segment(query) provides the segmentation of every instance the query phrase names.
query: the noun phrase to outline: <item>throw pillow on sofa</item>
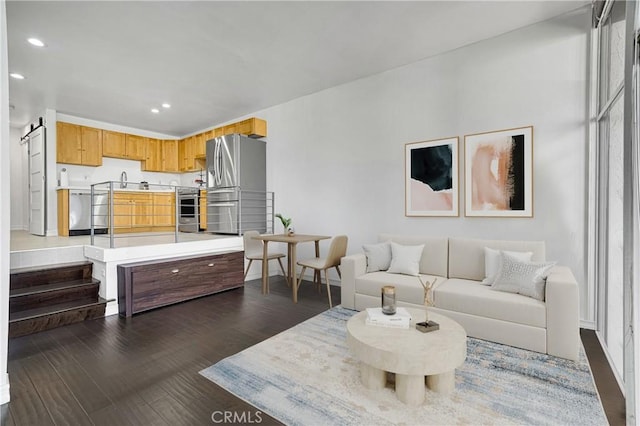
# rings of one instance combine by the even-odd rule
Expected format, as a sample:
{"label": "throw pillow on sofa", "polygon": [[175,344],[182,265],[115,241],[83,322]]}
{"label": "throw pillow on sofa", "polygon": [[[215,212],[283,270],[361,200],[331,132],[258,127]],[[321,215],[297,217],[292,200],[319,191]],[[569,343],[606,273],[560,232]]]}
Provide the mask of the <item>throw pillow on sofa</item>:
{"label": "throw pillow on sofa", "polygon": [[419,276],[419,263],[422,256],[424,245],[410,246],[403,246],[397,243],[391,242],[391,247],[392,257],[391,264],[388,270],[389,273],[394,273],[415,276]]}
{"label": "throw pillow on sofa", "polygon": [[515,293],[534,298],[538,300],[544,301],[545,297],[545,291],[546,279],[551,269],[557,262],[540,262],[522,261],[515,257],[504,252],[501,252],[501,267],[491,288],[500,291]]}
{"label": "throw pillow on sofa", "polygon": [[389,241],[376,244],[362,245],[367,259],[367,273],[381,271],[386,271],[390,266],[392,257],[391,246]]}
{"label": "throw pillow on sofa", "polygon": [[534,252],[501,251],[486,247],[484,248],[485,260],[485,277],[481,284],[486,285],[492,285],[500,269],[500,264],[501,260],[500,255],[501,252],[506,253],[522,261],[530,261]]}

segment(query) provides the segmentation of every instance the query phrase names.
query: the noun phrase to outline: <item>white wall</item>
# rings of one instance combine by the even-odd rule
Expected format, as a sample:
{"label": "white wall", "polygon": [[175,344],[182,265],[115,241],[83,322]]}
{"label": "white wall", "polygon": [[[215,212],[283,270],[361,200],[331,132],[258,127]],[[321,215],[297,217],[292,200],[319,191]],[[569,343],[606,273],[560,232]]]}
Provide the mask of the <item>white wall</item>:
{"label": "white wall", "polygon": [[28,176],[26,172],[28,169],[27,144],[20,144],[20,139],[23,134],[22,129],[11,127],[9,140],[7,145],[10,153],[10,161],[11,201],[10,205],[11,219],[11,230],[27,230],[29,225],[28,220]]}
{"label": "white wall", "polygon": [[[590,317],[592,307],[586,304],[586,219],[587,109],[589,8],[522,29],[451,52],[314,94],[252,114],[268,121],[268,189],[276,192],[276,211],[292,217],[297,232],[333,235],[344,233],[349,236],[349,253],[362,252],[361,245],[375,241],[377,234],[383,232],[503,239],[545,240],[548,258],[571,267],[581,287],[582,318]],[[534,218],[464,218],[464,169],[461,157],[461,218],[421,218],[404,216],[404,143],[459,135],[462,155],[464,134],[534,125]],[[312,245],[300,245],[298,257],[312,256]]]}
{"label": "white wall", "polygon": [[[10,231],[10,208],[7,202],[0,204],[0,404],[8,403],[10,398],[9,387],[9,381],[7,373],[9,297],[9,276],[10,264],[9,251]],[[0,145],[4,153],[9,151],[10,136],[9,127],[9,100],[7,32],[6,9],[5,0],[0,0]],[[0,198],[5,199],[10,195],[10,155],[0,155]]]}

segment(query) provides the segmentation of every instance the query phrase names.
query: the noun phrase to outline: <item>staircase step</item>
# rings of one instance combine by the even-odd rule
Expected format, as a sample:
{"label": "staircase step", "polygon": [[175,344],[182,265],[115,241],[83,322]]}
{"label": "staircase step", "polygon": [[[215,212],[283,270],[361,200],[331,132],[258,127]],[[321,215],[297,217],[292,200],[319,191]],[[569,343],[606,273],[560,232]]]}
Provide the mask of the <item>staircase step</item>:
{"label": "staircase step", "polygon": [[86,280],[91,279],[93,263],[88,261],[83,262],[63,263],[64,264],[51,265],[44,267],[40,266],[12,269],[10,272],[10,289],[14,290],[22,288],[38,286],[61,282],[80,280],[84,279]]}
{"label": "staircase step", "polygon": [[61,326],[96,318],[104,316],[107,300],[99,297],[97,302],[80,303],[76,301],[70,302],[60,303],[53,305],[16,312],[11,312],[9,318],[9,338],[31,334]]}
{"label": "staircase step", "polygon": [[9,307],[11,313],[32,309],[47,305],[51,305],[74,301],[81,303],[95,302],[98,298],[100,281],[95,279],[84,279],[27,287],[10,290]]}

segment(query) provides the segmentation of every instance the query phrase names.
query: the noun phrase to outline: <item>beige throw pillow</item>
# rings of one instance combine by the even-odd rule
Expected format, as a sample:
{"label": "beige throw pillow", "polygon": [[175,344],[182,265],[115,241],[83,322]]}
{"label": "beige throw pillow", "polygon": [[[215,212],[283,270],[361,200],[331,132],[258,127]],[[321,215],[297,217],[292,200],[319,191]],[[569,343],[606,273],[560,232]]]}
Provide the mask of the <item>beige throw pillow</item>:
{"label": "beige throw pillow", "polygon": [[501,255],[501,267],[491,288],[495,290],[519,294],[544,301],[545,297],[545,293],[546,279],[551,269],[557,262],[538,262],[522,261],[513,256],[503,252]]}

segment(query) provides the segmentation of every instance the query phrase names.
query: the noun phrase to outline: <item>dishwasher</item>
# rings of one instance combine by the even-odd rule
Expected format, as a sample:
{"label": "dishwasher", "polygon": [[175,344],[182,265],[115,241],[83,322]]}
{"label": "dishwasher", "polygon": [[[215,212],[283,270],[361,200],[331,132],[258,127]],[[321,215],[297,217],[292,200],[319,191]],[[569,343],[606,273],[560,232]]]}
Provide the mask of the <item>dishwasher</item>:
{"label": "dishwasher", "polygon": [[94,192],[94,199],[92,204],[91,190],[69,190],[69,236],[82,235],[89,235],[91,232],[91,221],[93,212],[94,228],[94,234],[105,234],[108,232],[109,202],[108,192]]}

